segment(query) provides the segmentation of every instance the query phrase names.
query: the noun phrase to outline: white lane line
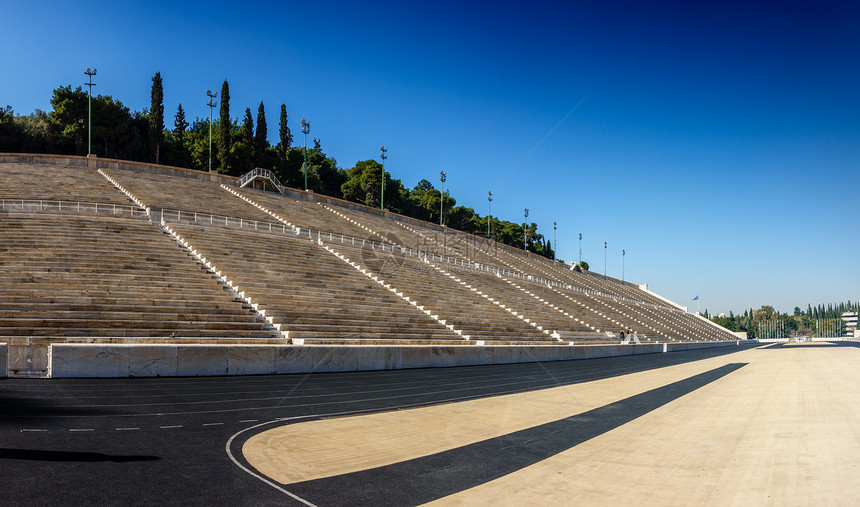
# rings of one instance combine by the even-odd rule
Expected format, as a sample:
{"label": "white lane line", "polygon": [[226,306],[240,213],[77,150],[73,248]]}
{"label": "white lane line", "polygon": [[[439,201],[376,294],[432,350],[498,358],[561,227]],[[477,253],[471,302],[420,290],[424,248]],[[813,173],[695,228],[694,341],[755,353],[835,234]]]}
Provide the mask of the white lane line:
{"label": "white lane line", "polygon": [[28,429],[27,428],[19,430],[22,432],[47,432],[47,430],[45,429]]}
{"label": "white lane line", "polygon": [[90,428],[73,428],[68,430],[71,432],[91,432],[95,430],[91,428]]}
{"label": "white lane line", "polygon": [[[270,424],[276,421],[269,421],[245,429],[238,432],[230,437],[225,446],[227,455],[234,464],[245,472],[254,477],[269,485],[275,489],[285,494],[301,503],[310,507],[317,507],[316,505],[288,491],[272,481],[250,470],[239,462],[233,455],[230,448],[233,441],[237,436],[249,430]],[[301,415],[295,419],[303,418]],[[282,420],[291,419],[289,418],[285,418]]]}
{"label": "white lane line", "polygon": [[184,426],[182,425],[169,425],[167,426],[160,426],[160,429],[166,429],[181,428]]}
{"label": "white lane line", "polygon": [[242,423],[246,423],[257,422],[260,420],[256,419],[248,419],[244,420],[241,420],[238,422]]}
{"label": "white lane line", "polygon": [[114,430],[119,431],[129,431],[138,430],[141,428],[137,427],[124,427],[120,428],[117,428]]}
{"label": "white lane line", "polygon": [[221,422],[216,422],[214,423],[205,423],[201,426],[213,426],[222,425],[225,423]]}

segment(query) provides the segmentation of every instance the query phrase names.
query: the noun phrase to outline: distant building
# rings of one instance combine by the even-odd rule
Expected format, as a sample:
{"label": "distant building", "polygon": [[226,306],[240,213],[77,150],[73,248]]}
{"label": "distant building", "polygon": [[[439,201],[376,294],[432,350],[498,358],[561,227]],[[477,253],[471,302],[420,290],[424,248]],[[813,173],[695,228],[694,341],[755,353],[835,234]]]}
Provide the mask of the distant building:
{"label": "distant building", "polygon": [[846,312],[842,314],[842,319],[845,323],[845,330],[844,337],[856,337],[857,335],[858,312]]}

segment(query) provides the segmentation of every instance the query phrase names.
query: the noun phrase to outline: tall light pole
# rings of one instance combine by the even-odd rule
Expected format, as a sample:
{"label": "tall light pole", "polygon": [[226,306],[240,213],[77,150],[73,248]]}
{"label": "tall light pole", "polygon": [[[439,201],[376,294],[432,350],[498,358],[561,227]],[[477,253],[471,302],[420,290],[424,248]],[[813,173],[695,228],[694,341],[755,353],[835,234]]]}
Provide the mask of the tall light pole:
{"label": "tall light pole", "polygon": [[606,275],[607,257],[607,247],[608,245],[606,241],[604,242],[605,246],[605,259],[604,276],[604,280],[606,280]]}
{"label": "tall light pole", "polygon": [[92,81],[92,76],[96,75],[97,71],[94,67],[91,71],[88,67],[84,73],[89,76],[89,83],[83,83],[89,87],[88,96],[88,156],[91,155],[91,129],[92,131],[91,122],[92,115],[91,100],[91,87],[95,84]]}
{"label": "tall light pole", "polygon": [[214,102],[214,99],[217,98],[217,93],[212,93],[210,89],[206,91],[209,100],[207,104],[210,108],[209,136],[209,172],[212,173],[212,125],[213,109],[217,106],[217,102]]}
{"label": "tall light pole", "polygon": [[556,232],[557,228],[557,222],[555,221],[553,222],[554,226],[554,230],[553,249],[553,260],[556,261],[557,241],[557,236]]}
{"label": "tall light pole", "polygon": [[488,230],[487,237],[490,238],[491,236],[491,203],[493,199],[492,196],[492,191],[488,191]]}
{"label": "tall light pole", "polygon": [[384,199],[385,181],[385,177],[384,164],[387,157],[387,148],[381,145],[382,172],[382,177],[380,203],[380,209],[384,211]]}
{"label": "tall light pole", "polygon": [[443,216],[444,194],[444,184],[447,175],[444,171],[440,171],[441,190],[440,195],[440,226],[444,225],[443,224]]}
{"label": "tall light pole", "polygon": [[527,218],[529,213],[529,209],[525,207],[524,212],[524,218],[525,216],[524,223],[524,251],[527,251]]}
{"label": "tall light pole", "polygon": [[308,188],[307,179],[307,159],[306,155],[307,135],[309,132],[310,122],[303,119],[301,121],[302,131],[304,135],[303,165],[304,177],[305,183],[304,185],[306,192]]}
{"label": "tall light pole", "polygon": [[622,251],[622,285],[625,285],[624,277],[625,269],[625,263],[626,251],[624,248]]}
{"label": "tall light pole", "polygon": [[579,261],[580,269],[582,263],[581,258],[582,250],[581,246],[582,238],[582,233],[579,233]]}

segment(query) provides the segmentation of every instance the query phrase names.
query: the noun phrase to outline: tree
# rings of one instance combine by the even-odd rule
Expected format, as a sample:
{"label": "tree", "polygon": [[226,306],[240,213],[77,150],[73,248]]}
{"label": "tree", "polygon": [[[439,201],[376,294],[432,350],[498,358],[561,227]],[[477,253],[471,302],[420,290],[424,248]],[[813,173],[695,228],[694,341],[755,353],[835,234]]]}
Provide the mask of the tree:
{"label": "tree", "polygon": [[219,123],[218,138],[217,146],[220,165],[220,172],[230,174],[229,160],[231,144],[231,123],[229,109],[229,86],[227,80],[224,80],[221,91],[221,97]]}
{"label": "tree", "polygon": [[173,131],[174,135],[177,139],[182,139],[189,125],[185,117],[185,113],[180,102],[177,108],[177,112],[175,116],[174,123],[174,127]]}
{"label": "tree", "polygon": [[321,144],[319,139],[315,138],[313,138],[313,149],[319,151],[321,151]]}
{"label": "tree", "polygon": [[281,104],[280,109],[279,136],[280,141],[279,146],[282,152],[286,152],[291,146],[293,139],[292,135],[288,126],[287,112],[285,104]]}
{"label": "tree", "polygon": [[802,315],[802,310],[799,308],[801,307],[796,306],[794,309],[793,315],[796,317],[798,317]]}
{"label": "tree", "polygon": [[264,105],[262,100],[258,108],[256,132],[254,138],[254,164],[257,166],[262,166],[265,151],[269,146],[267,138],[267,122],[266,124]]}
{"label": "tree", "polygon": [[589,270],[589,264],[585,261],[581,261],[580,266],[581,268],[585,270]]}
{"label": "tree", "polygon": [[149,118],[149,134],[151,144],[155,151],[155,163],[158,164],[160,160],[160,153],[161,147],[164,137],[164,117],[163,94],[163,87],[162,78],[160,72],[157,72],[152,79],[151,96],[151,104]]}
{"label": "tree", "polygon": [[255,166],[257,157],[254,142],[254,127],[252,115],[250,108],[246,108],[242,127],[240,129],[240,138],[243,142],[241,147],[243,152],[242,161],[242,166],[243,170],[248,171],[252,170]]}

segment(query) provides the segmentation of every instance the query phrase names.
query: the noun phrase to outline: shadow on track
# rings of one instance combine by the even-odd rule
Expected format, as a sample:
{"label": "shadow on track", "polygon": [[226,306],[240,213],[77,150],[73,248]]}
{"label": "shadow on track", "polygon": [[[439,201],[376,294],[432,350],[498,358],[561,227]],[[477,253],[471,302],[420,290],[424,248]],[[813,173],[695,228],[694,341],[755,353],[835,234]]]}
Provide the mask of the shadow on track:
{"label": "shadow on track", "polygon": [[60,451],[46,450],[35,450],[0,448],[0,459],[53,462],[112,462],[117,463],[147,461],[157,461],[162,459],[156,456],[134,455],[110,455],[101,453],[89,452]]}
{"label": "shadow on track", "polygon": [[[567,418],[431,455],[373,469],[290,485],[289,489],[300,497],[327,505],[415,505],[427,502],[471,488],[511,473],[553,456],[619,427],[725,376],[743,367],[748,363],[731,363],[697,375]],[[386,487],[392,484],[402,485],[396,488]]]}

